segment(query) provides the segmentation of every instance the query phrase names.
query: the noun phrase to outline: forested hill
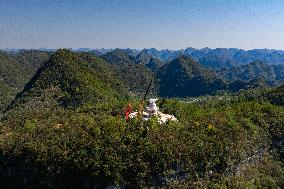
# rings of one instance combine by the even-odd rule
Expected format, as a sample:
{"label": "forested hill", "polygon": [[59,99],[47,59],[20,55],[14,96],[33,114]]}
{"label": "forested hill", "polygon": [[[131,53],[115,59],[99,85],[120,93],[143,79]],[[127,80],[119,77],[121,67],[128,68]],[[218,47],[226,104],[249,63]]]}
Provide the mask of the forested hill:
{"label": "forested hill", "polygon": [[273,103],[276,104],[284,106],[284,85],[283,85],[279,87],[275,89],[274,89],[267,94],[268,99]]}
{"label": "forested hill", "polygon": [[257,61],[245,65],[237,66],[230,68],[225,68],[219,71],[219,73],[225,77],[227,79],[232,81],[239,80],[249,81],[258,77],[262,77],[268,82],[272,85],[276,85],[284,81],[284,64],[282,65],[270,65],[266,63]]}
{"label": "forested hill", "polygon": [[135,60],[135,58],[131,56],[130,56],[123,51],[124,50],[119,49],[115,49],[115,50],[105,53],[102,57],[104,60],[112,64],[132,64]]}
{"label": "forested hill", "polygon": [[25,85],[32,77],[40,66],[44,65],[44,62],[48,60],[51,54],[50,52],[46,52],[35,50],[22,50],[16,53],[0,52],[0,113],[15,96],[19,92],[23,89]]}
{"label": "forested hill", "polygon": [[[182,55],[191,56],[200,62],[203,62],[204,65],[207,65],[217,69],[227,66],[247,64],[256,61],[261,61],[271,65],[280,64],[284,63],[284,50],[266,49],[258,49],[246,50],[234,48],[220,48],[212,49],[207,47],[199,49],[188,47],[185,49],[171,50],[166,49],[160,50],[153,48],[145,49],[141,50],[137,49],[120,49],[125,53],[130,56],[135,57],[140,53],[148,55],[154,58],[159,59],[164,62],[169,62]],[[91,52],[97,55],[102,55],[116,49],[99,49],[81,48],[79,49],[73,49],[73,51],[82,52]],[[55,49],[46,49],[42,48],[38,50],[49,52],[57,51]],[[14,52],[20,51],[20,49],[3,49],[6,51]],[[215,61],[216,65],[213,64]]]}
{"label": "forested hill", "polygon": [[159,71],[159,70],[164,64],[163,62],[158,59],[151,57],[149,61],[150,62],[148,62],[144,65],[149,68],[149,69],[155,73]]}
{"label": "forested hill", "polygon": [[24,89],[16,98],[7,110],[24,108],[24,111],[31,111],[49,109],[56,107],[76,108],[84,106],[88,106],[91,107],[100,103],[111,104],[120,98],[122,99],[128,96],[124,87],[115,76],[112,67],[102,59],[83,53],[76,53],[66,50],[59,50],[51,56],[48,62],[41,67],[27,84]]}
{"label": "forested hill", "polygon": [[[137,64],[134,58],[124,51],[118,50],[106,54],[102,57],[98,54],[72,51],[61,49],[48,56],[48,60],[41,63],[38,69],[8,108],[0,122],[0,188],[81,188],[85,189],[98,188],[186,188],[238,188],[284,188],[284,144],[284,125],[283,86],[276,88],[253,88],[254,82],[239,80],[228,82],[213,70],[206,68],[191,57],[182,55],[158,69],[158,72],[152,71],[143,64]],[[139,90],[147,88],[148,81],[154,76],[158,77],[159,97],[188,97],[183,99],[161,98],[157,102],[161,112],[174,115],[179,121],[170,121],[164,124],[159,124],[156,115],[143,122],[139,117],[127,120],[124,115],[129,104],[135,112],[141,108]],[[8,87],[19,80],[13,80],[10,74],[20,74],[25,72],[16,72],[17,64],[10,64],[16,55],[3,53],[1,60],[8,60],[1,63],[8,73],[2,72]],[[235,93],[219,93],[219,95],[207,95],[221,89],[247,89]],[[37,58],[31,58],[32,65],[37,65]],[[159,64],[154,57],[150,57],[150,62]]]}
{"label": "forested hill", "polygon": [[[278,85],[283,83],[284,68],[282,64],[276,65],[272,65],[262,62],[253,62],[248,64],[236,66],[228,66],[218,71],[214,71],[195,60],[191,55],[198,56],[206,54],[211,55],[217,54],[219,58],[224,53],[228,56],[238,52],[235,50],[231,50],[227,53],[225,48],[213,51],[206,49],[197,52],[195,49],[188,49],[184,52],[190,55],[182,55],[170,62],[164,62],[157,58],[160,51],[152,49],[150,50],[144,49],[137,55],[137,51],[129,49],[114,49],[103,54],[99,51],[79,52],[71,52],[77,56],[88,55],[91,59],[104,60],[108,67],[103,72],[110,72],[107,70],[112,70],[115,79],[121,82],[126,88],[130,92],[134,95],[142,95],[146,90],[150,81],[155,80],[151,89],[151,94],[169,97],[177,97],[196,96],[215,93],[219,90],[232,91],[236,91],[243,89],[273,85]],[[20,91],[36,72],[49,58],[54,52],[43,52],[35,50],[22,50],[16,53],[0,52],[1,59],[0,64],[1,68],[0,73],[1,77],[0,84],[1,85],[0,110],[3,110]],[[219,67],[224,63],[213,63]],[[163,51],[163,53],[172,53],[172,51]]]}
{"label": "forested hill", "polygon": [[157,75],[159,82],[159,95],[163,96],[174,97],[198,96],[200,95],[209,94],[217,90],[226,89],[226,85],[225,81],[212,71],[207,69],[206,69],[196,62],[193,58],[185,56],[181,56],[168,64],[167,64],[160,69]]}
{"label": "forested hill", "polygon": [[144,49],[145,50],[143,50],[136,56],[135,60],[137,64],[141,64],[145,65],[146,64],[150,61],[151,57],[152,57],[148,51]]}
{"label": "forested hill", "polygon": [[[124,83],[128,90],[136,94],[143,94],[146,90],[148,86],[149,83],[152,79],[155,80],[155,76],[153,72],[143,64],[137,64],[134,57],[130,56],[124,52],[125,51],[118,49],[116,49],[110,52],[109,52],[102,56],[103,59],[111,64],[112,64],[116,74],[120,81]],[[150,89],[154,95],[156,92],[156,82],[154,82],[154,86]]]}
{"label": "forested hill", "polygon": [[222,49],[220,48],[218,49],[212,50],[205,55],[201,58],[200,57],[199,61],[203,66],[217,70],[223,68],[228,68],[232,67],[236,64],[233,59],[232,56],[232,52],[226,49]]}

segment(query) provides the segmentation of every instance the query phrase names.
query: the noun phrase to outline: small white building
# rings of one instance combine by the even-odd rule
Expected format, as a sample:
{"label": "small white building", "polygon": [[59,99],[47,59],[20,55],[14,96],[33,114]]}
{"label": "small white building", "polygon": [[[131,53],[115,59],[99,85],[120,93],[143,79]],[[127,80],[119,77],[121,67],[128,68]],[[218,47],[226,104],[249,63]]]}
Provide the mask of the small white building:
{"label": "small white building", "polygon": [[[168,122],[169,121],[177,121],[177,118],[174,116],[169,114],[165,114],[159,111],[159,107],[156,105],[156,101],[159,99],[155,98],[157,99],[150,99],[145,111],[143,111],[143,118],[142,116],[143,121],[148,121],[152,116],[156,116],[158,119],[158,123],[160,124],[164,124]],[[135,112],[131,112],[129,115],[129,118],[134,118],[138,116],[138,112],[136,111]]]}

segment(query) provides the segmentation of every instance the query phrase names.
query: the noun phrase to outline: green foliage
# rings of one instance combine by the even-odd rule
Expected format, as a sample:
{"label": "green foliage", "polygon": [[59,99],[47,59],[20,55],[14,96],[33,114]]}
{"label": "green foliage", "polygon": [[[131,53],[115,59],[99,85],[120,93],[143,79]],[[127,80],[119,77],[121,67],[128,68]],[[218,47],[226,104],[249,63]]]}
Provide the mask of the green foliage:
{"label": "green foliage", "polygon": [[268,99],[273,103],[281,105],[284,105],[284,85],[283,85],[279,87],[273,90],[272,90],[266,94],[267,99]]}
{"label": "green foliage", "polygon": [[[282,164],[284,155],[284,107],[269,102],[272,98],[281,100],[282,88],[274,89],[257,89],[242,91],[236,94],[229,94],[223,91],[217,95],[183,99],[159,99],[158,104],[162,112],[175,115],[179,120],[162,125],[157,123],[157,116],[144,123],[138,117],[127,122],[119,116],[125,104],[130,102],[135,111],[139,108],[140,100],[130,98],[118,78],[133,80],[139,72],[139,65],[124,63],[125,54],[120,56],[120,52],[115,52],[115,61],[121,61],[116,67],[95,56],[85,53],[74,53],[67,50],[59,50],[41,67],[8,109],[0,123],[0,187],[11,188],[99,188],[114,186],[125,188],[162,187],[167,188],[283,188],[284,173]],[[177,92],[181,92],[194,81],[209,88],[210,93],[214,91],[215,82],[219,81],[214,73],[204,69],[190,58],[181,57],[162,68],[176,76],[167,80]],[[138,77],[132,89],[143,86],[149,78],[142,78]],[[175,86],[174,78],[181,79],[183,86]],[[127,73],[128,68],[136,71],[132,73]],[[6,83],[0,81],[0,85],[6,87]],[[117,77],[118,69],[123,74]],[[175,73],[176,67],[180,72]],[[200,74],[205,78],[200,78]]]}
{"label": "green foliage", "polygon": [[149,52],[145,49],[143,49],[136,57],[136,62],[137,64],[141,64],[145,65],[149,62],[150,62],[151,57],[152,57]]}
{"label": "green foliage", "polygon": [[119,49],[116,49],[110,52],[108,52],[102,56],[106,61],[112,64],[129,64],[133,63],[134,59],[134,57],[132,57],[126,54],[123,50]]}
{"label": "green foliage", "polygon": [[35,73],[38,68],[49,58],[50,54],[46,52],[43,52],[35,50],[22,50],[15,54],[4,52],[0,52],[0,115],[2,112],[15,96],[19,92],[23,89],[25,85],[32,77]]}
{"label": "green foliage", "polygon": [[[103,55],[103,58],[112,65],[119,80],[122,81],[125,86],[126,86],[128,90],[135,94],[144,94],[147,89],[150,80],[155,78],[154,73],[149,69],[145,66],[141,64],[136,64],[135,61],[134,57],[127,55],[124,51],[119,49],[116,49]],[[156,86],[154,81],[154,86],[151,90],[151,93],[154,94],[156,93]]]}
{"label": "green foliage", "polygon": [[155,73],[159,71],[160,67],[163,65],[162,61],[158,60],[160,59],[153,58],[151,57],[148,63],[145,64],[146,68],[147,67]]}
{"label": "green foliage", "polygon": [[226,49],[222,48],[218,48],[209,52],[202,57],[199,61],[203,66],[217,70],[224,68],[229,68],[234,66],[235,64],[235,62],[230,54],[232,54]]}
{"label": "green foliage", "polygon": [[[59,50],[51,57],[49,61],[40,68],[35,75],[26,86],[24,90],[17,97],[13,104],[11,104],[8,110],[25,108],[24,112],[33,109],[51,108],[59,106],[69,108],[89,107],[90,108],[95,106],[100,107],[108,106],[112,104],[116,104],[117,98],[126,99],[127,95],[121,83],[117,80],[108,64],[101,59],[84,53],[78,54],[65,50]],[[36,105],[36,107],[30,107]]]}
{"label": "green foliage", "polygon": [[272,160],[264,160],[263,162],[257,165],[253,165],[245,167],[236,175],[230,178],[229,182],[228,182],[230,187],[239,189],[246,188],[279,188],[279,189],[284,187],[284,172],[282,167],[280,163]]}
{"label": "green foliage", "polygon": [[284,81],[284,76],[283,74],[284,70],[284,66],[282,65],[269,65],[263,62],[256,61],[245,65],[237,66],[230,68],[226,68],[219,71],[220,74],[224,77],[230,81],[234,81],[238,80],[249,81],[255,79],[263,78],[264,82],[264,84],[269,85],[276,85]]}
{"label": "green foliage", "polygon": [[35,120],[26,120],[24,124],[24,127],[29,130],[34,130],[37,126],[37,121]]}
{"label": "green foliage", "polygon": [[[214,106],[213,101],[187,103],[177,100],[162,99],[158,102],[162,111],[177,115],[179,122],[171,122],[165,125],[158,125],[155,117],[148,122],[141,122],[138,118],[127,122],[103,110],[95,112],[90,111],[89,107],[74,110],[54,109],[46,111],[37,111],[32,114],[22,114],[15,117],[7,118],[1,127],[0,144],[1,164],[1,175],[0,184],[12,187],[19,186],[32,186],[48,188],[90,188],[94,187],[105,188],[109,186],[123,186],[127,188],[140,188],[148,186],[165,186],[175,188],[230,188],[234,185],[238,188],[247,187],[255,188],[264,187],[282,187],[283,170],[280,163],[273,160],[278,154],[269,154],[268,148],[278,150],[273,142],[274,136],[284,136],[284,108],[272,105],[266,102],[250,101],[241,99],[229,102],[224,99],[220,100],[220,106]],[[9,173],[4,171],[9,169]]]}
{"label": "green foliage", "polygon": [[161,60],[150,55],[151,53],[147,50],[145,49],[143,50],[137,55],[135,59],[137,59],[134,61],[138,64],[140,64],[144,65],[154,72],[154,73],[158,71],[159,69],[163,64],[163,62]]}
{"label": "green foliage", "polygon": [[167,97],[179,97],[194,96],[198,96],[206,94],[211,94],[217,90],[226,89],[226,82],[216,74],[213,71],[205,69],[192,58],[184,56],[182,56],[167,64],[160,69],[157,75],[159,82],[159,95]]}

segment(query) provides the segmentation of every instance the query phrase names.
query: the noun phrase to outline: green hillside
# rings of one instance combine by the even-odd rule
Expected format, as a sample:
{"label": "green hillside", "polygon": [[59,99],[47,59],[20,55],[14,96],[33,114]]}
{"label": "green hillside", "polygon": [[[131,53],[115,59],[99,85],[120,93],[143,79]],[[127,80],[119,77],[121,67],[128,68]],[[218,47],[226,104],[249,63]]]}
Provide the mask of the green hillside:
{"label": "green hillside", "polygon": [[33,50],[21,50],[20,52],[14,53],[0,52],[0,87],[1,85],[0,94],[0,112],[2,112],[5,108],[15,96],[15,95],[23,89],[25,85],[32,77],[36,72],[36,70],[50,57],[50,53]]}
{"label": "green hillside", "polygon": [[[134,59],[135,58],[128,55],[122,50],[117,49],[107,53],[103,56],[104,59],[112,65],[119,80],[122,81],[129,91],[130,91],[135,94],[141,94],[145,93],[146,90],[150,81],[150,80],[155,78],[154,74],[150,69],[145,66],[141,64],[136,64]],[[151,91],[151,93],[156,93],[156,87],[154,83],[154,86]]]}
{"label": "green hillside", "polygon": [[142,64],[144,65],[148,63],[148,61],[149,63],[152,56],[148,53],[149,52],[145,49],[143,50],[137,55],[135,59],[136,59],[136,63],[138,64]]}
{"label": "green hillside", "polygon": [[[284,127],[283,86],[276,89],[256,89],[244,90],[237,93],[224,93],[213,96],[207,95],[221,89],[256,87],[261,79],[257,78],[252,81],[237,80],[230,83],[225,82],[221,76],[197,63],[193,58],[182,56],[161,67],[157,73],[160,84],[160,95],[178,97],[199,96],[194,98],[172,99],[160,98],[157,103],[161,112],[174,115],[179,121],[159,125],[155,116],[145,122],[137,118],[126,121],[122,113],[128,103],[132,104],[133,110],[139,109],[140,99],[129,97],[127,90],[122,83],[129,80],[135,90],[147,84],[144,69],[153,74],[145,65],[138,65],[128,56],[117,51],[108,54],[110,63],[92,54],[83,52],[77,53],[62,49],[56,52],[41,66],[8,108],[0,122],[0,188],[79,188],[148,188],[225,188],[284,188],[284,152]],[[1,80],[0,86],[6,87],[6,83]],[[0,92],[5,92],[6,88],[1,88]],[[111,60],[120,60],[119,64]]]}
{"label": "green hillside", "polygon": [[116,49],[112,51],[106,53],[102,56],[104,60],[112,64],[132,64],[134,61],[134,57],[132,57],[126,54],[123,50],[119,49]]}
{"label": "green hillside", "polygon": [[[245,100],[243,96],[234,95],[232,96],[217,96],[204,100],[188,103],[180,100],[170,99],[160,99],[158,104],[162,112],[173,114],[178,118],[179,122],[171,122],[165,125],[159,125],[154,118],[147,122],[141,122],[135,119],[128,122],[116,116],[111,116],[104,110],[98,111],[94,114],[91,109],[78,110],[66,109],[39,110],[31,112],[27,110],[10,119],[2,120],[0,131],[0,187],[15,188],[19,186],[26,188],[103,188],[114,187],[137,188],[153,187],[168,188],[225,188],[284,188],[283,153],[283,143],[284,131],[283,127],[284,115],[284,108],[256,99]],[[64,53],[64,59],[68,58],[68,64],[72,62],[74,56],[68,52],[60,51],[60,58]],[[76,80],[70,79],[74,81],[86,82],[75,76]],[[67,66],[61,62],[56,61],[60,66]],[[34,101],[39,97],[33,96]]]}
{"label": "green hillside", "polygon": [[41,110],[53,108],[59,106],[73,109],[84,106],[88,106],[92,107],[99,104],[111,104],[117,102],[118,99],[122,99],[126,97],[126,93],[121,83],[116,79],[110,66],[103,60],[84,53],[74,53],[70,51],[62,49],[53,54],[49,61],[40,68],[34,76],[27,84],[23,91],[17,96],[16,100],[12,103],[8,109],[20,109],[21,106],[26,112],[35,109]]}
{"label": "green hillside", "polygon": [[198,96],[200,95],[209,94],[217,90],[226,89],[226,83],[216,74],[214,72],[204,68],[199,64],[192,58],[185,56],[181,56],[163,67],[159,70],[158,74],[159,84],[159,93],[161,96],[174,97]]}
{"label": "green hillside", "polygon": [[234,66],[235,64],[235,62],[231,56],[231,52],[226,49],[222,48],[218,48],[209,52],[199,59],[200,64],[201,64],[207,68],[209,68],[217,70],[224,68],[229,68]]}
{"label": "green hillside", "polygon": [[279,87],[275,89],[274,89],[270,92],[267,94],[267,97],[272,103],[280,105],[284,105],[284,85],[283,85]]}
{"label": "green hillside", "polygon": [[284,81],[284,74],[283,76],[284,70],[284,66],[282,65],[269,65],[263,62],[256,61],[248,64],[220,70],[219,73],[225,77],[227,79],[231,81],[239,80],[248,81],[259,77],[263,77],[270,85],[276,85]]}
{"label": "green hillside", "polygon": [[151,57],[148,63],[145,64],[146,68],[147,67],[155,73],[159,71],[160,67],[164,64],[161,60]]}

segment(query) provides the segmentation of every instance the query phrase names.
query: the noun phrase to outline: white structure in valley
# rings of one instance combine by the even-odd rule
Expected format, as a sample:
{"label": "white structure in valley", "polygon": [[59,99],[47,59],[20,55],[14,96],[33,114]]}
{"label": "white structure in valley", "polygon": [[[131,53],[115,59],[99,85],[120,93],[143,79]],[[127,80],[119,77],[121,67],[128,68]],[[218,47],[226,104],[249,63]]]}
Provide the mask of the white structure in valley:
{"label": "white structure in valley", "polygon": [[[165,114],[159,111],[159,107],[156,105],[156,101],[159,99],[155,98],[157,99],[150,99],[149,102],[148,106],[146,107],[146,111],[143,111],[143,118],[142,116],[143,121],[148,121],[152,116],[156,116],[158,119],[158,123],[160,124],[164,124],[168,122],[169,121],[177,121],[177,118],[175,116],[167,114]],[[136,110],[135,112],[131,112],[129,115],[129,118],[134,118],[138,116],[138,112]]]}

